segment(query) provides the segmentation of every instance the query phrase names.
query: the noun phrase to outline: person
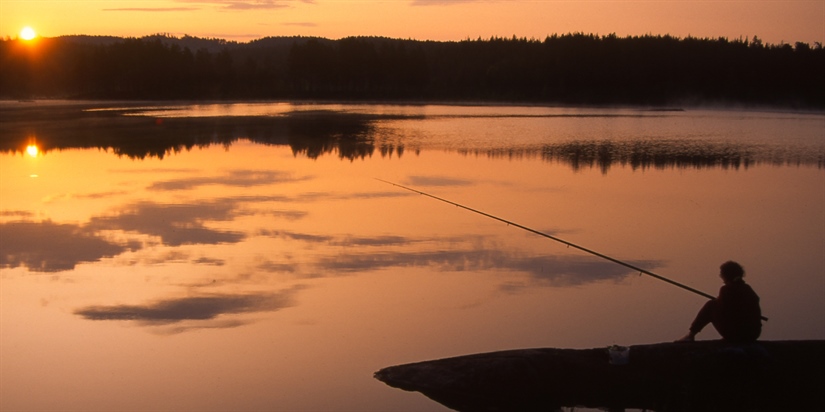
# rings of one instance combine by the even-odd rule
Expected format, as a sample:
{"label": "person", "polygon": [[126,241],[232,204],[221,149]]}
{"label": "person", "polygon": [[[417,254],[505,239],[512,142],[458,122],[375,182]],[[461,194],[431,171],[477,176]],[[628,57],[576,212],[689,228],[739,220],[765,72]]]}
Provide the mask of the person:
{"label": "person", "polygon": [[756,341],[761,333],[761,309],[759,303],[759,297],[743,279],[745,272],[742,266],[735,262],[729,260],[720,266],[720,276],[725,284],[720,289],[718,297],[709,301],[700,309],[687,334],[676,342],[691,342],[695,340],[695,336],[708,324],[712,324],[725,341],[740,343],[746,343]]}

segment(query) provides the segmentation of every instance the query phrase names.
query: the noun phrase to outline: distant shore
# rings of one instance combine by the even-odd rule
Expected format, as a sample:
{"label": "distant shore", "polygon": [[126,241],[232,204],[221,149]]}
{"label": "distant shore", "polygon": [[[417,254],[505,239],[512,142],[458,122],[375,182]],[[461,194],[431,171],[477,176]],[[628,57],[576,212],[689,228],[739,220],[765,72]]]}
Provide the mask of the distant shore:
{"label": "distant shore", "polygon": [[679,106],[633,105],[564,104],[510,101],[446,100],[397,100],[391,99],[379,100],[309,99],[139,99],[92,99],[50,98],[49,97],[24,100],[0,98],[0,110],[11,110],[38,107],[72,107],[83,106],[111,108],[117,106],[131,107],[150,106],[177,106],[223,104],[272,104],[319,105],[379,105],[402,106],[432,106],[503,107],[529,107],[620,110],[631,110],[643,112],[679,112],[695,110],[711,110],[777,113],[794,113],[818,115],[825,115],[825,108],[796,108],[777,105],[748,105],[737,103],[700,104]]}
{"label": "distant shore", "polygon": [[267,38],[245,43],[187,37],[150,36],[142,39],[81,36],[44,38],[33,44],[11,39],[0,40],[0,98],[23,100],[50,98],[96,99],[136,101],[149,100],[239,101],[260,100],[395,102],[407,104],[467,104],[638,107],[664,108],[711,107],[772,107],[794,109],[825,109],[825,51],[819,43],[812,46],[805,43],[766,45],[757,38],[743,40],[680,38],[668,36],[623,37],[570,34],[539,39],[497,38],[447,42],[420,41],[356,36],[337,40],[307,37]]}

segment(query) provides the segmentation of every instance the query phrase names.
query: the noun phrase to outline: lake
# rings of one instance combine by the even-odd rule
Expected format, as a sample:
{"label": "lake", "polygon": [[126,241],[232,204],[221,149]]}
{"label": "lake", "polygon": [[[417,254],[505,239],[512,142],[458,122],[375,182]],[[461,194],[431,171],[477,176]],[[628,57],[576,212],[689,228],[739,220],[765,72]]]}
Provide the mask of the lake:
{"label": "lake", "polygon": [[[728,259],[740,262],[761,299],[765,340],[825,339],[825,114],[734,110],[657,110],[476,105],[405,105],[265,102],[220,104],[81,102],[0,103],[0,321],[0,410],[142,410],[437,411],[446,409],[421,395],[393,389],[372,378],[376,370],[391,365],[480,352],[533,347],[589,348],[671,341],[682,336],[705,298],[546,238],[378,180],[405,185],[595,250],[714,295],[721,285],[717,267]],[[719,339],[709,327],[698,338]]]}

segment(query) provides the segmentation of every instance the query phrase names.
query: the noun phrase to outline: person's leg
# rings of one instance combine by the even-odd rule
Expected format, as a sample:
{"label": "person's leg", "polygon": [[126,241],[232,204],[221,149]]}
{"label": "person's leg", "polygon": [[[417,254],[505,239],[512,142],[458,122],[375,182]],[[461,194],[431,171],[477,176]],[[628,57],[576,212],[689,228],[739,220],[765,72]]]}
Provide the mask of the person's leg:
{"label": "person's leg", "polygon": [[716,316],[711,322],[716,330],[722,337],[726,341],[742,343],[756,341],[759,337],[761,333],[761,324],[748,324],[736,321],[720,316]]}
{"label": "person's leg", "polygon": [[688,342],[693,341],[696,335],[706,326],[714,321],[717,304],[716,300],[709,300],[700,310],[697,314],[689,329],[690,330],[689,334],[676,341],[678,342]]}
{"label": "person's leg", "polygon": [[718,305],[716,300],[709,300],[700,310],[697,315],[690,327],[690,332],[694,335],[698,334],[702,330],[709,324],[713,322],[715,317],[716,311]]}

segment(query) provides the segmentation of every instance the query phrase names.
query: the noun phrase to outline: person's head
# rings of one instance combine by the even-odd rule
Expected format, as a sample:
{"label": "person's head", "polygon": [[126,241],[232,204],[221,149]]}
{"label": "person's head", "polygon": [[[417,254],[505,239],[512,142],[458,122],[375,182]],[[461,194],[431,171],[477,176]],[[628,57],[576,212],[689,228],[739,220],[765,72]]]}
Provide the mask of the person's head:
{"label": "person's head", "polygon": [[720,275],[726,284],[728,283],[740,280],[744,277],[745,273],[743,267],[739,264],[733,261],[729,261],[724,263],[720,267]]}

